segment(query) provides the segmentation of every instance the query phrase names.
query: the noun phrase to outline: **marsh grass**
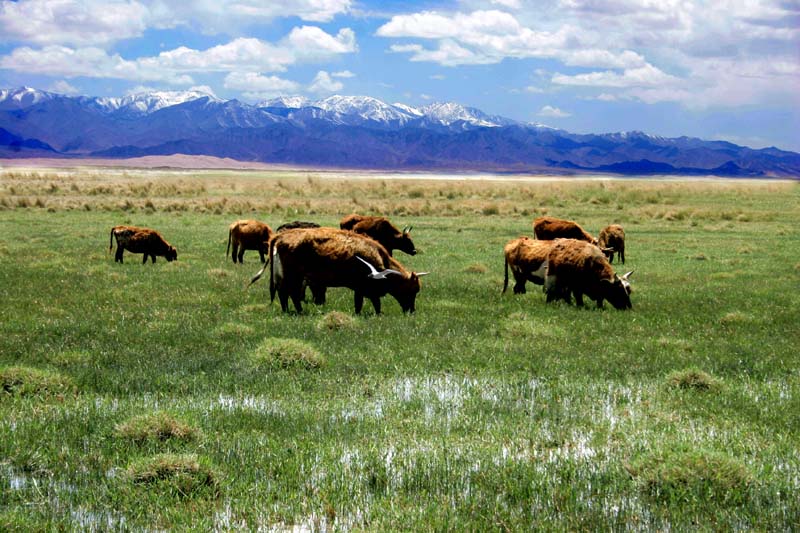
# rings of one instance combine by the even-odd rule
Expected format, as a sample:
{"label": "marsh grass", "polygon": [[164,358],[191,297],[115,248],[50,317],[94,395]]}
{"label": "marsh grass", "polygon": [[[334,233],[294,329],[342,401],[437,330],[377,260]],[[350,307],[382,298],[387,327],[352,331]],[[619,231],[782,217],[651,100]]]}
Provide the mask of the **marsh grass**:
{"label": "marsh grass", "polygon": [[61,397],[65,394],[74,391],[75,387],[70,378],[55,372],[27,367],[16,366],[0,368],[0,397],[32,397],[45,399],[57,396]]}
{"label": "marsh grass", "polygon": [[129,464],[126,470],[127,477],[132,484],[146,486],[150,490],[170,496],[174,496],[182,498],[217,498],[219,494],[219,476],[209,462],[193,454],[161,454],[140,459]]}
{"label": "marsh grass", "polygon": [[[155,530],[521,531],[526,530],[794,530],[800,513],[800,396],[796,221],[800,213],[800,187],[793,183],[761,182],[586,181],[382,180],[341,172],[257,172],[81,169],[0,171],[0,368],[32,369],[68,384],[65,392],[25,396],[0,393],[0,529],[60,531]],[[331,287],[325,306],[306,305],[304,314],[282,314],[263,282],[244,289],[260,264],[233,265],[225,254],[228,225],[243,213],[276,226],[296,218],[332,226],[353,210],[390,215],[398,226],[413,224],[417,256],[395,255],[406,268],[427,272],[413,315],[404,315],[391,296],[383,297],[383,315],[354,316],[352,290]],[[502,294],[504,243],[531,232],[531,218],[543,213],[579,220],[593,234],[612,221],[622,223],[628,236],[625,270],[635,269],[632,311],[546,303],[540,287],[529,284],[527,295]],[[142,265],[137,255],[120,266],[107,251],[109,227],[123,222],[154,227],[179,249],[179,261]],[[140,435],[171,433],[180,422],[203,433],[191,440],[120,436],[117,429],[128,424]],[[160,415],[174,419],[160,430]],[[712,379],[690,377],[699,370]]]}
{"label": "marsh grass", "polygon": [[670,387],[687,390],[708,391],[721,389],[721,381],[701,370],[696,368],[691,368],[671,373],[667,378],[667,382]]}
{"label": "marsh grass", "polygon": [[124,422],[117,425],[113,430],[116,437],[139,443],[150,440],[155,441],[165,441],[170,440],[191,442],[200,438],[202,433],[199,429],[194,427],[166,412],[160,412],[151,414],[135,416]]}
{"label": "marsh grass", "polygon": [[317,369],[325,365],[326,359],[319,351],[310,344],[301,340],[286,338],[266,338],[258,345],[252,354],[252,358],[257,364],[269,367],[290,368],[297,367],[310,370]]}

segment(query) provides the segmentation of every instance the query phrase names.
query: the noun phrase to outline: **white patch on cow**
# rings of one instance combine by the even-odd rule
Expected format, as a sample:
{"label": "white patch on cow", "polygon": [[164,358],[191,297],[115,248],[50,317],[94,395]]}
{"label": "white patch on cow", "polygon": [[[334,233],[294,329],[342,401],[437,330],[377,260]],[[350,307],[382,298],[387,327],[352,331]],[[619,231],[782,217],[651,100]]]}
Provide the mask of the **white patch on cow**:
{"label": "white patch on cow", "polygon": [[272,258],[273,264],[272,269],[273,267],[273,271],[274,281],[277,285],[283,277],[282,265],[280,259],[277,249],[274,249]]}
{"label": "white patch on cow", "polygon": [[531,273],[531,276],[541,280],[544,281],[548,263],[549,262],[545,261],[539,266],[539,268]]}

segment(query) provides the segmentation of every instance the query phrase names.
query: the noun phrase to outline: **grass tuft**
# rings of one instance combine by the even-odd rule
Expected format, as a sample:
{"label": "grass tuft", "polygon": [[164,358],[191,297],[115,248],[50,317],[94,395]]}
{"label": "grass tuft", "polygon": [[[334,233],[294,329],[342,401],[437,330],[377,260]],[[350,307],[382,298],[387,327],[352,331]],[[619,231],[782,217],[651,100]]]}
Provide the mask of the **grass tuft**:
{"label": "grass tuft", "polygon": [[220,337],[240,337],[254,334],[254,329],[250,326],[240,323],[227,322],[218,326],[214,330],[215,334]]}
{"label": "grass tuft", "polygon": [[488,272],[488,268],[483,264],[479,263],[475,263],[465,268],[464,273],[484,274]]}
{"label": "grass tuft", "polygon": [[717,379],[705,372],[696,368],[691,368],[674,372],[669,375],[667,381],[670,387],[684,389],[691,389],[705,391],[719,388],[720,383]]}
{"label": "grass tuft", "polygon": [[128,467],[126,472],[131,482],[140,485],[147,485],[175,496],[186,497],[219,497],[219,484],[218,475],[215,471],[206,461],[201,461],[195,454],[160,454],[155,456],[134,461]]}
{"label": "grass tuft", "polygon": [[266,338],[255,350],[253,357],[259,364],[276,367],[285,368],[299,367],[311,370],[321,368],[325,363],[325,358],[312,346],[305,342],[296,339],[276,338]]}
{"label": "grass tuft", "polygon": [[702,450],[673,450],[665,452],[660,452],[643,458],[634,465],[627,465],[626,468],[639,482],[643,491],[655,499],[665,503],[689,503],[722,505],[739,504],[747,499],[748,490],[753,483],[752,475],[744,464],[726,455],[717,452]]}
{"label": "grass tuft", "polygon": [[136,416],[116,426],[114,432],[117,437],[130,440],[139,443],[152,440],[157,441],[177,440],[184,441],[193,441],[199,438],[203,433],[197,428],[193,427],[165,412],[160,412],[152,414]]}
{"label": "grass tuft", "polygon": [[353,329],[356,325],[356,320],[352,315],[338,311],[333,311],[324,315],[317,323],[317,329],[321,331],[329,331],[347,329]]}
{"label": "grass tuft", "polygon": [[48,397],[52,395],[62,395],[74,389],[74,385],[69,377],[54,372],[26,367],[8,367],[0,369],[0,398],[9,396],[22,397]]}

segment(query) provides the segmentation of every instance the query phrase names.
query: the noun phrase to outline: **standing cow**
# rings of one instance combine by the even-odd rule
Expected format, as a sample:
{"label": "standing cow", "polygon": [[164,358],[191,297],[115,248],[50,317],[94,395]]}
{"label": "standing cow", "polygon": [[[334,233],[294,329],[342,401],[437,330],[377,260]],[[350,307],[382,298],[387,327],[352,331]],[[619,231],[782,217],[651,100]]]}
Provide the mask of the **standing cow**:
{"label": "standing cow", "polygon": [[229,226],[229,233],[228,244],[226,250],[226,256],[232,249],[231,256],[234,263],[243,263],[243,258],[245,250],[258,250],[261,262],[265,264],[270,239],[272,235],[272,230],[267,224],[256,220],[237,220]]}
{"label": "standing cow", "polygon": [[581,240],[597,245],[597,239],[587,232],[576,222],[547,216],[535,218],[533,225],[534,234],[537,239],[544,240],[552,240],[558,238],[565,238]]}
{"label": "standing cow", "polygon": [[123,252],[127,249],[130,253],[143,253],[143,265],[147,262],[148,256],[152,258],[152,263],[156,263],[156,256],[162,256],[169,262],[177,259],[177,252],[157,231],[147,228],[132,226],[120,225],[112,228],[110,234],[109,254],[113,247],[113,242],[115,238],[118,246],[115,255],[115,262],[123,263]]}
{"label": "standing cow", "polygon": [[555,241],[548,256],[548,261],[545,277],[545,290],[548,302],[558,299],[569,299],[569,294],[573,293],[577,306],[583,306],[583,295],[586,294],[590,299],[595,300],[599,308],[603,306],[603,301],[608,300],[616,309],[627,309],[632,308],[630,297],[631,289],[629,279],[632,271],[620,277],[616,274],[602,251],[596,246],[581,240],[569,239],[560,239]]}
{"label": "standing cow", "polygon": [[621,263],[625,264],[625,233],[623,227],[617,224],[612,224],[602,229],[599,234],[598,241],[598,246],[604,249],[604,252],[609,261],[613,263],[614,253],[617,252]]}
{"label": "standing cow", "polygon": [[359,215],[354,213],[344,217],[340,222],[340,228],[344,230],[349,230],[361,234],[369,236],[384,246],[391,256],[394,249],[398,249],[410,255],[415,255],[417,252],[413,242],[410,236],[411,227],[405,227],[402,231],[398,230],[386,217]]}
{"label": "standing cow", "polygon": [[302,312],[302,289],[304,280],[308,278],[310,286],[347,287],[354,291],[355,313],[360,314],[365,296],[370,300],[377,315],[381,312],[380,298],[388,293],[396,299],[404,312],[414,312],[416,296],[421,287],[420,277],[427,273],[408,272],[401,264],[391,257],[383,246],[369,238],[349,231],[330,228],[290,230],[277,234],[270,244],[270,290],[272,299],[277,291],[283,312],[287,311],[290,297],[297,312]]}
{"label": "standing cow", "polygon": [[544,285],[548,257],[554,241],[548,240],[535,240],[524,236],[511,241],[504,246],[505,264],[505,271],[503,293],[507,290],[509,277],[508,273],[510,268],[515,280],[514,294],[526,294],[525,283],[530,281],[538,285]]}

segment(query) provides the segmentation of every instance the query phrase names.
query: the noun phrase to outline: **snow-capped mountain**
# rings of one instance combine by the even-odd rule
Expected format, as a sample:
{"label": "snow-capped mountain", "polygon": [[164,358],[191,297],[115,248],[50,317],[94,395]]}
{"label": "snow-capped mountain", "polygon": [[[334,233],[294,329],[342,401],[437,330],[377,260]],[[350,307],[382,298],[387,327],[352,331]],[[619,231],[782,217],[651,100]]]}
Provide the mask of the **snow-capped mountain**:
{"label": "snow-capped mountain", "polygon": [[225,101],[205,92],[196,90],[188,91],[159,91],[135,93],[121,97],[108,97],[88,98],[95,103],[100,110],[131,115],[146,115],[162,109],[194,100],[205,98],[215,102],[221,103]]}
{"label": "snow-capped mountain", "polygon": [[56,97],[55,94],[27,87],[23,87],[12,89],[0,89],[0,110],[13,109],[22,109]]}
{"label": "snow-capped mountain", "polygon": [[761,175],[800,176],[800,154],[771,148],[756,150],[721,141],[707,141],[689,137],[667,138],[636,131],[600,134],[576,134],[539,124],[525,124],[450,102],[432,104],[417,108],[400,103],[389,104],[368,96],[332,96],[314,102],[303,97],[283,97],[254,105],[215,97],[200,91],[161,91],[111,98],[65,96],[29,88],[0,89],[0,157],[18,157],[39,155],[125,157],[178,153],[216,156],[244,160],[340,167],[493,170],[514,171],[581,172],[588,171],[633,174],[671,173],[697,175],[757,176]]}

